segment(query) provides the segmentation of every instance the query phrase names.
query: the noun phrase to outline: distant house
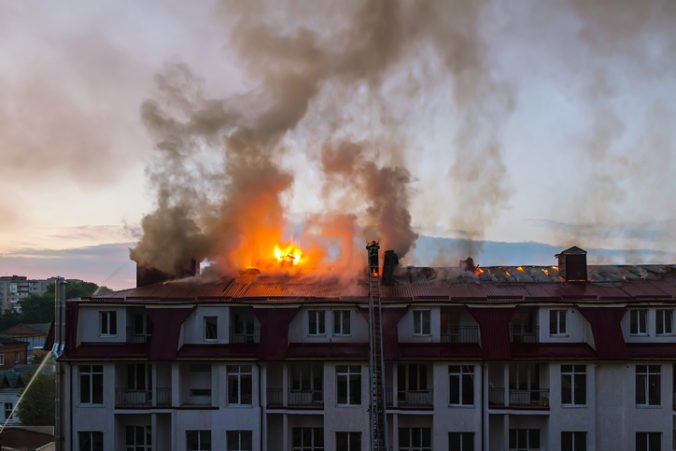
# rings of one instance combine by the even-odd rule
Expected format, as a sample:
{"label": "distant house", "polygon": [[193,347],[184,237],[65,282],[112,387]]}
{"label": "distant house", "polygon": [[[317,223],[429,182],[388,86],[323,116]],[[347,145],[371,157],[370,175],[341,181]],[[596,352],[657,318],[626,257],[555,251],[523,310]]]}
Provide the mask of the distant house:
{"label": "distant house", "polygon": [[36,323],[34,324],[18,324],[2,331],[0,331],[0,336],[9,338],[18,341],[27,343],[28,347],[27,348],[29,355],[32,355],[34,350],[42,350],[44,345],[45,339],[48,333],[50,325],[49,323]]}
{"label": "distant house", "polygon": [[[0,424],[5,424],[12,425],[19,424],[20,420],[16,414],[10,418],[14,409],[17,405],[21,394],[24,388],[37,368],[37,365],[15,365],[13,369],[0,370]],[[1,445],[5,446],[4,441]]]}
{"label": "distant house", "polygon": [[27,364],[27,343],[22,341],[18,341],[14,339],[0,335],[0,370],[12,369],[15,365]]}

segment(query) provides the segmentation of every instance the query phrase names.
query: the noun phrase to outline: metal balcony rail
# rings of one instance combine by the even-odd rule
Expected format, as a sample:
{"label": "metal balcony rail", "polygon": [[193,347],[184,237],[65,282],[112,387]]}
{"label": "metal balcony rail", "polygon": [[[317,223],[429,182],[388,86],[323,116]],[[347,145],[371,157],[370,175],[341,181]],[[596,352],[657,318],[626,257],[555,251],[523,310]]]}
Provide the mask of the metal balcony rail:
{"label": "metal balcony rail", "polygon": [[230,342],[237,344],[249,344],[258,343],[260,340],[260,332],[257,330],[250,334],[248,333],[232,333],[230,336]]}
{"label": "metal balcony rail", "polygon": [[518,324],[510,324],[509,328],[510,332],[510,341],[514,343],[534,343],[538,341],[539,332],[539,328],[536,326],[530,326],[530,327]]}
{"label": "metal balcony rail", "polygon": [[147,333],[140,333],[133,330],[128,329],[127,332],[127,342],[130,343],[148,343],[150,340],[151,335]]}
{"label": "metal balcony rail", "polygon": [[[549,408],[549,389],[513,389],[509,389],[507,406],[522,407],[534,407]],[[505,390],[501,387],[494,387],[489,389],[489,404],[500,406],[505,406]]]}
{"label": "metal balcony rail", "polygon": [[397,400],[399,406],[406,407],[431,407],[433,404],[433,390],[399,390]]}
{"label": "metal balcony rail", "polygon": [[449,327],[441,336],[441,343],[479,343],[479,325],[469,325],[467,326]]}
{"label": "metal balcony rail", "polygon": [[166,406],[171,405],[171,388],[159,388],[159,386],[156,390],[156,404],[159,406]]}
{"label": "metal balcony rail", "polygon": [[[287,406],[292,407],[323,407],[323,390],[289,390],[287,394]],[[278,388],[267,389],[267,405],[270,407],[279,407],[284,406],[283,393],[283,389]]]}
{"label": "metal balcony rail", "polygon": [[152,390],[140,390],[124,389],[122,390],[116,390],[116,405],[121,406],[141,406],[148,405],[148,406],[152,404]]}

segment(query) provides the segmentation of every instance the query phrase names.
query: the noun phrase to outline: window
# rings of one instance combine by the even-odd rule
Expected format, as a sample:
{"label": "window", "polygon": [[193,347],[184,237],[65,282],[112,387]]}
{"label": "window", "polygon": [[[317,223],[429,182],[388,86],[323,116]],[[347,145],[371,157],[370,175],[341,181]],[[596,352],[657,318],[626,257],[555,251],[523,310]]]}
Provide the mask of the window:
{"label": "window", "polygon": [[586,432],[561,432],[561,451],[586,451]]}
{"label": "window", "polygon": [[289,394],[289,403],[294,404],[298,404],[319,403],[323,402],[323,367],[321,363],[306,364],[300,363],[291,366],[291,388]]}
{"label": "window", "polygon": [[336,451],[361,451],[361,432],[336,432]]}
{"label": "window", "polygon": [[643,309],[631,309],[630,312],[630,335],[647,335],[647,310]]}
{"label": "window", "polygon": [[152,386],[152,377],[151,366],[144,364],[127,364],[127,386],[128,390],[145,391],[151,392]]}
{"label": "window", "polygon": [[125,431],[125,437],[126,451],[151,451],[152,447],[151,442],[152,437],[150,425],[144,426],[126,426]]}
{"label": "window", "polygon": [[428,365],[411,363],[409,364],[398,364],[398,380],[399,392],[419,392],[428,390]]}
{"label": "window", "polygon": [[4,353],[0,353],[0,366],[4,366],[5,364],[5,357]]}
{"label": "window", "polygon": [[361,404],[361,367],[357,365],[348,366],[346,365],[340,365],[336,367],[337,387],[337,403],[340,405],[357,405]]}
{"label": "window", "polygon": [[98,431],[80,431],[78,433],[79,451],[103,451],[103,433]]}
{"label": "window", "polygon": [[656,312],[656,333],[659,335],[673,335],[673,309],[657,309]]}
{"label": "window", "polygon": [[449,404],[454,405],[473,405],[474,401],[474,368],[470,365],[449,365],[449,381],[450,391]]}
{"label": "window", "polygon": [[421,336],[427,336],[431,335],[431,319],[430,321],[431,312],[428,310],[419,310],[413,311],[414,325],[414,335]]}
{"label": "window", "polygon": [[540,447],[540,431],[537,429],[510,429],[509,434],[509,450],[520,450],[539,449]]}
{"label": "window", "polygon": [[636,432],[636,451],[661,451],[661,433],[657,432]]}
{"label": "window", "polygon": [[228,396],[227,403],[231,405],[251,405],[252,401],[252,369],[251,365],[227,365],[227,374]]}
{"label": "window", "polygon": [[211,431],[207,430],[193,430],[191,431],[186,431],[186,445],[187,451],[211,451]]}
{"label": "window", "polygon": [[295,426],[292,430],[292,451],[324,451],[324,445],[323,428],[311,428],[305,427],[301,428]]}
{"label": "window", "polygon": [[226,434],[227,447],[227,451],[253,451],[253,444],[252,431],[237,430],[239,431],[227,431]]}
{"label": "window", "polygon": [[103,404],[103,369],[102,365],[82,365],[79,367],[80,377],[80,404]]}
{"label": "window", "polygon": [[20,352],[15,352],[15,364],[20,364],[21,356]]}
{"label": "window", "polygon": [[255,323],[251,313],[245,309],[239,309],[233,308],[231,315],[231,329],[235,334],[231,337],[231,341],[241,343],[255,343]]}
{"label": "window", "polygon": [[550,336],[565,336],[567,332],[566,331],[566,310],[550,310],[550,321],[549,325],[550,329]]}
{"label": "window", "polygon": [[204,316],[204,336],[205,340],[218,340],[218,318],[215,316]]}
{"label": "window", "polygon": [[348,310],[338,310],[334,312],[334,335],[350,335],[350,316],[351,312]]}
{"label": "window", "polygon": [[211,395],[211,389],[209,388],[192,388],[194,389],[190,389],[189,394],[190,392],[190,397],[210,397]]}
{"label": "window", "polygon": [[449,435],[449,451],[474,451],[474,433],[468,432],[450,432]]}
{"label": "window", "polygon": [[658,406],[661,404],[660,399],[660,365],[636,365],[636,402],[637,406]]}
{"label": "window", "polygon": [[325,311],[321,310],[309,310],[308,313],[308,327],[309,335],[325,335]]}
{"label": "window", "polygon": [[100,336],[112,336],[117,334],[117,311],[102,311],[99,313],[100,319]]}
{"label": "window", "polygon": [[561,365],[561,401],[563,405],[586,405],[586,365]]}
{"label": "window", "polygon": [[431,438],[431,429],[424,427],[415,427],[411,428],[399,428],[399,451],[432,451]]}
{"label": "window", "polygon": [[4,415],[5,420],[9,419],[11,416],[13,409],[13,403],[9,402],[5,402],[4,405],[4,411],[5,417]]}

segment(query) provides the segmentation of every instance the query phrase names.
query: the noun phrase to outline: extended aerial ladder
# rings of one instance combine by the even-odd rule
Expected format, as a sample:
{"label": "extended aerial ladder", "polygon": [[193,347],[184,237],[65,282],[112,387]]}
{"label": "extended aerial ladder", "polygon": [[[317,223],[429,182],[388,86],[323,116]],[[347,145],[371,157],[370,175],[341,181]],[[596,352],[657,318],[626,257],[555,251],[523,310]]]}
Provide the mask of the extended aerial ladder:
{"label": "extended aerial ladder", "polygon": [[389,451],[389,440],[387,424],[386,399],[386,390],[384,382],[384,361],[382,331],[381,293],[379,267],[379,244],[373,240],[366,247],[368,251],[369,289],[369,369],[370,400],[369,413],[371,442],[370,451]]}

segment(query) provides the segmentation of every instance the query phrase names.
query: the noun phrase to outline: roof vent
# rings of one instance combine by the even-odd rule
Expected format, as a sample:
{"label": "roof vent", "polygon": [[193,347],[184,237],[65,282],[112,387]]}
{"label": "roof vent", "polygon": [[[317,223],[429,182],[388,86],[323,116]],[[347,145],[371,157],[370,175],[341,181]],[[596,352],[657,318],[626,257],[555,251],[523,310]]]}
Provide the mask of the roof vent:
{"label": "roof vent", "polygon": [[563,281],[570,282],[585,282],[588,280],[587,273],[587,263],[586,258],[587,252],[577,246],[573,246],[555,255],[558,259],[559,265],[559,274]]}

